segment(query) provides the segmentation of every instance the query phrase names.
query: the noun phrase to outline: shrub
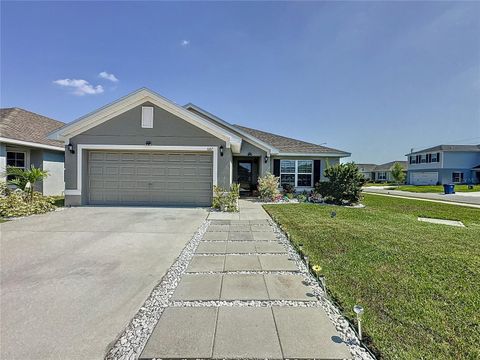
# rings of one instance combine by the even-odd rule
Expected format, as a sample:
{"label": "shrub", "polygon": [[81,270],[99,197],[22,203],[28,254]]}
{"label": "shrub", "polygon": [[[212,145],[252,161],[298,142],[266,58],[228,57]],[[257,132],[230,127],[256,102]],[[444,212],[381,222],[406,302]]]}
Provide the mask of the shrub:
{"label": "shrub", "polygon": [[295,189],[291,184],[283,184],[282,187],[283,189],[283,193],[286,194],[291,194],[295,193],[296,190]]}
{"label": "shrub", "polygon": [[55,209],[54,203],[54,199],[50,197],[46,197],[36,191],[31,194],[19,190],[12,192],[6,196],[0,197],[0,217],[18,217],[44,213],[51,211]]}
{"label": "shrub", "polygon": [[307,196],[303,194],[299,194],[297,197],[297,200],[301,203],[306,202],[307,200]]}
{"label": "shrub", "polygon": [[325,175],[330,181],[320,182],[315,185],[315,189],[325,200],[327,202],[340,205],[357,203],[360,199],[362,186],[365,184],[365,178],[359,171],[357,166],[353,163],[348,163],[344,164],[338,164],[328,167],[325,171]]}
{"label": "shrub", "polygon": [[11,192],[7,185],[8,184],[4,181],[0,181],[0,198],[1,196],[5,196],[7,195]]}
{"label": "shrub", "polygon": [[223,211],[232,212],[238,211],[238,207],[239,189],[240,188],[239,184],[232,184],[230,190],[230,191],[214,185],[214,195],[212,201],[212,207],[219,210]]}
{"label": "shrub", "polygon": [[36,183],[41,181],[50,175],[49,174],[48,171],[37,168],[35,166],[31,165],[30,169],[23,169],[11,166],[7,166],[6,170],[6,174],[12,178],[9,183],[16,186],[20,189],[24,191],[29,192],[30,196],[30,201],[34,201],[33,200],[34,187]]}
{"label": "shrub", "polygon": [[279,194],[279,178],[270,173],[266,173],[263,177],[258,178],[258,189],[260,196],[261,200],[266,201],[274,201]]}

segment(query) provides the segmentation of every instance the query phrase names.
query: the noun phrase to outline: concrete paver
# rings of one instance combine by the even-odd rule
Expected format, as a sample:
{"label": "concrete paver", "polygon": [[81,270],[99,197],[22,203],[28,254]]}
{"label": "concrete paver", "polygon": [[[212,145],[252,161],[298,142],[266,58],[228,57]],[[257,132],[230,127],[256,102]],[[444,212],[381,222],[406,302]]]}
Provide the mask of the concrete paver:
{"label": "concrete paver", "polygon": [[256,241],[272,241],[277,239],[276,236],[273,232],[252,232],[253,236],[253,239]]}
{"label": "concrete paver", "polygon": [[303,284],[302,277],[295,275],[283,275],[265,274],[264,277],[269,295],[271,300],[279,299],[286,300],[309,301],[315,301],[318,299],[313,294],[311,288]]}
{"label": "concrete paver", "polygon": [[256,245],[255,247],[256,242],[252,241],[244,242],[235,241],[233,242],[228,242],[226,245],[226,252],[229,253],[255,253],[256,251]]}
{"label": "concrete paver", "polygon": [[226,242],[219,242],[215,241],[217,242],[201,242],[198,246],[196,250],[196,253],[201,254],[224,254],[226,250]]}
{"label": "concrete paver", "polygon": [[230,241],[253,241],[254,239],[251,231],[247,232],[229,232],[228,239]]}
{"label": "concrete paver", "polygon": [[182,278],[172,297],[173,300],[218,300],[220,297],[220,291],[222,284],[222,275],[218,274],[211,274],[205,275],[201,274],[197,275],[193,275],[186,274]]}
{"label": "concrete paver", "polygon": [[226,241],[228,238],[228,232],[208,232],[204,234],[203,240],[206,241]]}
{"label": "concrete paver", "polygon": [[221,295],[221,300],[268,300],[269,298],[263,275],[249,274],[231,274],[223,276],[223,281]]}
{"label": "concrete paver", "polygon": [[218,309],[211,307],[205,307],[201,308],[167,308],[163,313],[144,349],[139,359],[166,358],[210,358],[212,354],[212,349],[216,324],[217,313]]}
{"label": "concrete paver", "polygon": [[272,307],[284,358],[311,359],[345,359],[352,357],[347,347],[336,333],[335,328],[322,309],[318,308],[292,307]]}
{"label": "concrete paver", "polygon": [[259,258],[262,270],[275,271],[299,271],[294,261],[290,260],[287,255],[260,255]]}
{"label": "concrete paver", "polygon": [[286,253],[286,248],[282,244],[273,242],[257,241],[258,242],[254,242],[256,249],[257,253]]}
{"label": "concrete paver", "polygon": [[219,309],[213,354],[214,358],[230,358],[279,359],[283,358],[279,342],[271,309],[267,308],[239,307],[241,308],[227,307],[222,307]]}
{"label": "concrete paver", "polygon": [[225,271],[250,271],[261,270],[260,262],[257,255],[226,255],[225,264]]}
{"label": "concrete paver", "polygon": [[225,258],[224,256],[194,256],[190,264],[187,268],[186,272],[219,272],[223,271],[224,266]]}

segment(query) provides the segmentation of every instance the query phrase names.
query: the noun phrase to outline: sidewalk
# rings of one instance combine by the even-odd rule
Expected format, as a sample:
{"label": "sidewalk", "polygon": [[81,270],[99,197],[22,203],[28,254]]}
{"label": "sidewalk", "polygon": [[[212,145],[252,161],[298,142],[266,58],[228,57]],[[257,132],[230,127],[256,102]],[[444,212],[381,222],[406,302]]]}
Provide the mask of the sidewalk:
{"label": "sidewalk", "polygon": [[477,192],[471,193],[444,194],[426,193],[417,193],[404,191],[394,190],[390,190],[380,187],[367,187],[362,189],[364,193],[383,195],[388,196],[402,197],[414,199],[446,203],[463,206],[480,207],[480,197]]}
{"label": "sidewalk", "polygon": [[212,212],[209,216],[210,223],[175,291],[168,306],[161,316],[140,357],[144,359],[161,358],[179,359],[184,358],[202,358],[229,359],[260,358],[279,359],[288,358],[345,359],[353,357],[333,324],[319,304],[318,299],[294,261],[290,259],[285,245],[277,240],[277,236],[269,222],[269,217],[260,205],[250,201],[240,200],[240,212],[233,214]]}

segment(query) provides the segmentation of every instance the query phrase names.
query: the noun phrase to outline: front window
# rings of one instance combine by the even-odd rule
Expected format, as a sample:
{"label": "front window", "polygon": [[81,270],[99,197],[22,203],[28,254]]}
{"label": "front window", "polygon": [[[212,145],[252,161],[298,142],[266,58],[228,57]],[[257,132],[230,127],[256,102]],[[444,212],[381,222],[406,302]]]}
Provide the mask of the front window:
{"label": "front window", "polygon": [[[7,160],[6,162],[7,166],[17,167],[18,168],[25,169],[26,158],[26,154],[25,152],[21,152],[7,151]],[[7,175],[7,180],[11,180],[15,177],[10,175],[8,177]]]}
{"label": "front window", "polygon": [[455,183],[463,183],[464,181],[464,173],[462,172],[453,172],[452,175],[452,182]]}
{"label": "front window", "polygon": [[386,172],[379,172],[378,174],[378,178],[376,179],[381,180],[386,180]]}
{"label": "front window", "polygon": [[313,160],[280,160],[280,182],[282,186],[287,184],[296,187],[311,187],[313,180]]}

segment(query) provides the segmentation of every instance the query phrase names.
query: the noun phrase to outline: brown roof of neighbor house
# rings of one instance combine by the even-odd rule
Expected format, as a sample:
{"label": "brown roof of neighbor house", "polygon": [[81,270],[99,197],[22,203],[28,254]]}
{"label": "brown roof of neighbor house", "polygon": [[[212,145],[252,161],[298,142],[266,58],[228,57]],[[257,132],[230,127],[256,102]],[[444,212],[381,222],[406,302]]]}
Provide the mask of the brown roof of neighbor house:
{"label": "brown roof of neighbor house", "polygon": [[476,145],[440,145],[421,150],[415,151],[408,154],[406,154],[406,156],[420,153],[438,151],[450,151],[454,152],[463,151],[480,151],[480,144]]}
{"label": "brown roof of neighbor house", "polygon": [[284,153],[314,154],[321,153],[338,153],[345,154],[346,156],[350,155],[349,153],[339,150],[315,144],[270,133],[246,127],[238,125],[232,125],[235,127],[268,144],[269,144]]}
{"label": "brown roof of neighbor house", "polygon": [[64,144],[60,141],[52,140],[48,139],[48,134],[64,125],[64,123],[20,108],[4,108],[0,110],[0,137],[16,140],[35,143],[63,148]]}
{"label": "brown roof of neighbor house", "polygon": [[401,165],[405,171],[407,167],[407,161],[393,161],[387,163],[375,166],[374,171],[389,171],[393,167],[395,163],[399,163]]}

